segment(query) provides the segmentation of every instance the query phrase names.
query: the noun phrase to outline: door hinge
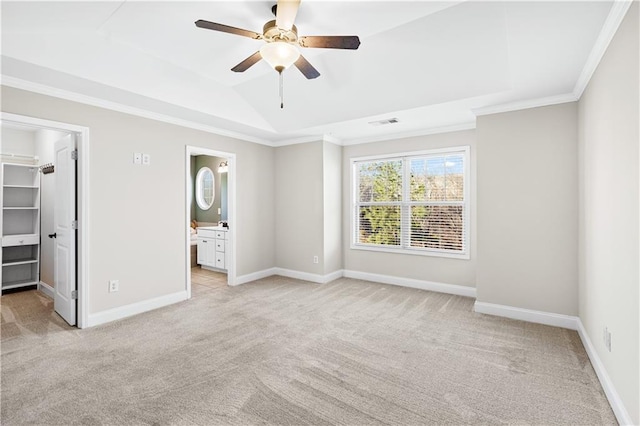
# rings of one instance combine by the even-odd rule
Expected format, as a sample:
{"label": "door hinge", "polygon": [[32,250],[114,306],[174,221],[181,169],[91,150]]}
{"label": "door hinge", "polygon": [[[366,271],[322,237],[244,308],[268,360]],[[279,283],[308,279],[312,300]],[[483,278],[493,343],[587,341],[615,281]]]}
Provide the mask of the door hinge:
{"label": "door hinge", "polygon": [[71,299],[76,300],[78,299],[78,291],[76,290],[72,290],[71,295]]}
{"label": "door hinge", "polygon": [[71,158],[74,160],[78,160],[78,153],[77,149],[71,152]]}
{"label": "door hinge", "polygon": [[71,228],[75,230],[79,229],[78,228],[78,222],[77,220],[73,220],[71,224]]}

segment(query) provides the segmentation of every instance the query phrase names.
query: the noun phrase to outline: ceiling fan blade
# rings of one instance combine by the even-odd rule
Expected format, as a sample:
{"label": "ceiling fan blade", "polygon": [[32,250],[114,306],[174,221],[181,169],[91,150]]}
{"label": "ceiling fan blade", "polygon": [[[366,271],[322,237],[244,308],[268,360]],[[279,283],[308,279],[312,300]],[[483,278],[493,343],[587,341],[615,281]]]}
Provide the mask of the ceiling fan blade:
{"label": "ceiling fan blade", "polygon": [[255,53],[244,60],[231,69],[232,71],[237,72],[243,72],[245,71],[252,66],[262,59],[262,57],[260,53],[260,51],[255,52]]}
{"label": "ceiling fan blade", "polygon": [[300,0],[277,0],[276,17],[276,25],[281,29],[288,31],[292,29],[297,12],[300,4]]}
{"label": "ceiling fan blade", "polygon": [[218,31],[238,35],[248,37],[254,39],[262,39],[262,34],[251,31],[238,28],[221,24],[203,20],[199,20],[195,22],[196,26],[200,28]]}
{"label": "ceiling fan blade", "polygon": [[307,79],[314,79],[320,76],[320,74],[301,54],[294,64],[302,73]]}
{"label": "ceiling fan blade", "polygon": [[302,47],[317,48],[351,49],[352,50],[359,49],[360,41],[358,36],[305,36],[299,38],[299,43]]}

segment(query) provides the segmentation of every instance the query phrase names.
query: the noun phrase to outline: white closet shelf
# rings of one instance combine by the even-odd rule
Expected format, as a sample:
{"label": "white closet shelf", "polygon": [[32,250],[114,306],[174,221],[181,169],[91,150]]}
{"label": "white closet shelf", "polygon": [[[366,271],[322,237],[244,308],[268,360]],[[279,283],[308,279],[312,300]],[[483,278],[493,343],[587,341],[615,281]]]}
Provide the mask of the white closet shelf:
{"label": "white closet shelf", "polygon": [[3,262],[2,265],[4,267],[9,266],[13,266],[26,264],[37,263],[38,261],[37,259],[27,258],[25,259],[19,259]]}
{"label": "white closet shelf", "polygon": [[29,285],[33,285],[38,284],[38,282],[30,279],[26,279],[28,280],[22,280],[4,283],[2,285],[2,290],[4,290],[22,287]]}
{"label": "white closet shelf", "polygon": [[3,207],[3,210],[38,210],[39,208],[40,207],[36,207],[30,206],[32,207]]}
{"label": "white closet shelf", "polygon": [[40,201],[39,197],[40,177],[37,166],[1,163],[2,170],[0,183],[3,195],[0,199],[2,203],[2,238],[1,243],[3,255],[2,268],[2,290],[14,289],[30,286],[39,282],[39,274],[40,214]]}

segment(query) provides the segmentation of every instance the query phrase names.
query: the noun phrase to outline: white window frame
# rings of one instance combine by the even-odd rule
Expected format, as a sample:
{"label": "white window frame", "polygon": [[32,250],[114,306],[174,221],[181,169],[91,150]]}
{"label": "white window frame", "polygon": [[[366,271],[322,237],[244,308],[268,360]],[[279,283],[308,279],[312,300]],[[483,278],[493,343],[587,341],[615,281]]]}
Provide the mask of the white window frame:
{"label": "white window frame", "polygon": [[[471,185],[470,145],[445,148],[360,157],[354,157],[350,159],[351,174],[350,213],[350,238],[351,242],[350,248],[354,250],[360,250],[437,257],[442,257],[469,260],[471,243],[470,239]],[[403,160],[403,203],[409,203],[407,191],[408,186],[404,182],[409,165],[408,161],[413,157],[417,157],[451,155],[452,154],[462,154],[464,164],[463,168],[464,184],[464,207],[463,212],[464,229],[463,233],[464,243],[464,251],[456,252],[440,249],[383,246],[381,245],[358,243],[358,226],[357,221],[359,204],[357,203],[358,189],[357,163],[378,160]]]}

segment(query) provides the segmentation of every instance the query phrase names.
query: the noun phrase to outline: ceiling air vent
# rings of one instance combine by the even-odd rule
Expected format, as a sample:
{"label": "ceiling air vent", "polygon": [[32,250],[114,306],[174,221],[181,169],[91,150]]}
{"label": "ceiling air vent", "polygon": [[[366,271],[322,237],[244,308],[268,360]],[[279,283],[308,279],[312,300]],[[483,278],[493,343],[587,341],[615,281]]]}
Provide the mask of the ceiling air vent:
{"label": "ceiling air vent", "polygon": [[388,118],[390,119],[385,119],[376,121],[368,122],[369,125],[376,126],[385,125],[398,123],[400,121],[396,118]]}

